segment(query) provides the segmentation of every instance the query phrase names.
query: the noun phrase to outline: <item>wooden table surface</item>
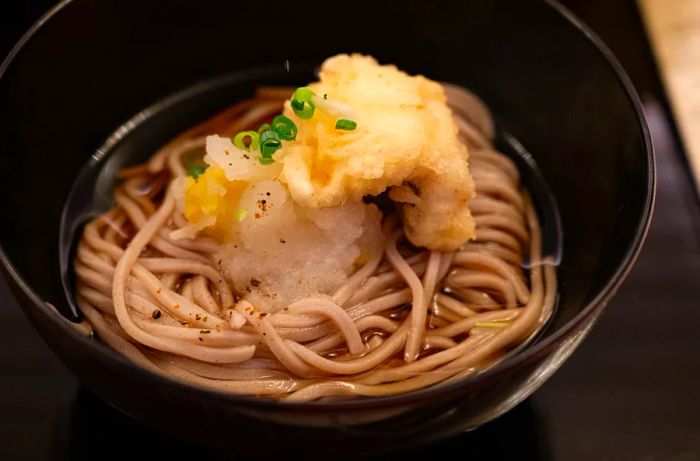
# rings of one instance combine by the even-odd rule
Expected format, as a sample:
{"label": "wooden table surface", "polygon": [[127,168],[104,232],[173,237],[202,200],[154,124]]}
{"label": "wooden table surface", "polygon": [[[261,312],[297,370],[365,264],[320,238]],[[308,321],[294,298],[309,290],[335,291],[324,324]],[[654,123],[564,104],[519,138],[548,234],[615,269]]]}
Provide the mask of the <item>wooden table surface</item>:
{"label": "wooden table surface", "polygon": [[661,73],[688,156],[688,162],[695,176],[696,185],[700,185],[700,0],[639,0],[640,9],[660,68]]}

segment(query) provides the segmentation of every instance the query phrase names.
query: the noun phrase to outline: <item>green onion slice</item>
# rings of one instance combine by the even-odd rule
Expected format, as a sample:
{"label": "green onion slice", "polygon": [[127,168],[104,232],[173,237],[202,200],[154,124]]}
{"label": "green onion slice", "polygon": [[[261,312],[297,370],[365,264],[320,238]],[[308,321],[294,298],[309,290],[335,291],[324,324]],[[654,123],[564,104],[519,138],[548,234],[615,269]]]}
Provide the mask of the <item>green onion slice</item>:
{"label": "green onion slice", "polygon": [[345,119],[338,119],[335,125],[335,128],[339,130],[351,131],[356,129],[357,125],[356,121]]}
{"label": "green onion slice", "polygon": [[476,322],[475,327],[499,328],[503,328],[508,326],[511,324],[508,322]]}
{"label": "green onion slice", "polygon": [[[260,146],[260,135],[255,131],[243,131],[236,134],[233,140],[234,145],[238,148],[242,150],[251,151],[257,151]],[[249,138],[248,144],[246,144],[246,138]]]}
{"label": "green onion slice", "polygon": [[270,124],[266,123],[264,123],[259,127],[257,132],[258,132],[259,135],[262,135],[262,133],[271,129],[271,128]]}
{"label": "green onion slice", "polygon": [[296,125],[292,120],[287,117],[283,115],[278,115],[273,119],[272,123],[271,130],[277,133],[280,139],[288,141],[295,140],[298,132],[298,129]]}
{"label": "green onion slice", "polygon": [[294,93],[290,103],[293,110],[298,117],[303,120],[308,120],[314,115],[315,106],[312,99],[315,94],[312,90],[306,87],[302,87],[297,89]]}
{"label": "green onion slice", "polygon": [[262,165],[269,165],[275,161],[272,157],[277,150],[281,148],[281,143],[279,134],[271,129],[260,134],[260,150],[261,156],[259,160]]}
{"label": "green onion slice", "polygon": [[208,166],[204,165],[205,166],[199,165],[194,165],[188,170],[187,175],[193,177],[196,181],[200,175],[205,172]]}
{"label": "green onion slice", "polygon": [[235,213],[234,215],[236,220],[239,222],[243,221],[247,215],[248,214],[248,210],[244,208],[239,208]]}

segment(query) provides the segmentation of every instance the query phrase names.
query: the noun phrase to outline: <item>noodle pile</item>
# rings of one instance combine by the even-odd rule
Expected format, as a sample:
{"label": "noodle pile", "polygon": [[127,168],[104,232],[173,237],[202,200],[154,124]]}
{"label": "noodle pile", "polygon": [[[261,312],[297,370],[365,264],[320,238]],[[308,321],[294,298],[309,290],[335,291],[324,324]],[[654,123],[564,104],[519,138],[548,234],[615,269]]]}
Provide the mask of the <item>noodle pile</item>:
{"label": "noodle pile", "polygon": [[476,222],[477,239],[450,253],[413,248],[406,239],[400,222],[394,214],[384,218],[383,231],[386,237],[385,251],[374,254],[329,297],[311,297],[294,302],[279,312],[266,314],[234,293],[219,269],[214,255],[220,246],[206,237],[172,240],[170,234],[188,224],[176,207],[171,180],[187,175],[183,158],[203,150],[207,133],[228,136],[255,127],[280,111],[288,89],[260,88],[255,98],[238,104],[176,138],[154,155],[148,163],[121,171],[123,182],[115,192],[115,207],[87,224],[76,253],[77,303],[102,341],[143,367],[177,380],[224,392],[306,401],[335,396],[378,396],[406,392],[472,375],[495,364],[510,350],[530,338],[552,313],[556,291],[555,267],[541,258],[542,238],[538,220],[527,193],[521,188],[517,168],[507,157],[492,148],[494,132],[489,112],[474,96],[459,87],[446,85],[447,98],[470,154],[470,166],[478,196],[469,203]]}

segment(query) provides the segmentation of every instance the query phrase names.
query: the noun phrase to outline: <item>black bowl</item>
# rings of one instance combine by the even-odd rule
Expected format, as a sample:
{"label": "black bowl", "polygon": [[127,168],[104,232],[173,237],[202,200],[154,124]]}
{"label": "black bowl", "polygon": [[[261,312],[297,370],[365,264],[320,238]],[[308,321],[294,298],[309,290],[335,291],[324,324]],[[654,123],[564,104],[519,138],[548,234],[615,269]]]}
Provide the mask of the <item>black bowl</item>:
{"label": "black bowl", "polygon": [[[576,348],[623,280],[641,247],[653,204],[654,166],[649,136],[637,97],[621,67],[592,32],[554,2],[513,0],[446,2],[357,2],[317,7],[285,2],[171,1],[163,2],[73,0],[60,3],[24,36],[0,69],[0,194],[3,198],[0,259],[15,296],[51,348],[91,390],[120,409],[156,427],[224,451],[321,453],[329,449],[349,455],[433,440],[477,426],[507,411],[538,388]],[[178,90],[215,77],[256,68],[315,63],[337,52],[362,51],[409,71],[472,88],[492,108],[501,126],[523,143],[533,155],[558,201],[564,232],[563,258],[559,267],[559,300],[556,315],[546,332],[534,345],[478,376],[460,382],[391,397],[328,403],[295,404],[215,393],[173,382],[140,369],[86,334],[58,312],[69,312],[59,279],[58,232],[61,209],[76,175],[110,133],[140,110]],[[259,443],[274,437],[274,443]]]}

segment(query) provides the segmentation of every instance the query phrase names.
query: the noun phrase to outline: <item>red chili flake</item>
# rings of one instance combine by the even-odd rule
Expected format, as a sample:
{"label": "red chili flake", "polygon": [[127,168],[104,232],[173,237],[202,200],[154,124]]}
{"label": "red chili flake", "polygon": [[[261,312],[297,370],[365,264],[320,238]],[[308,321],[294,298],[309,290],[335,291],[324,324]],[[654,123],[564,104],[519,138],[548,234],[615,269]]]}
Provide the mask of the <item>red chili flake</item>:
{"label": "red chili flake", "polygon": [[200,330],[200,334],[210,334],[211,332],[211,330]]}
{"label": "red chili flake", "polygon": [[160,310],[157,309],[152,312],[152,318],[154,319],[158,319],[160,318],[162,314]]}
{"label": "red chili flake", "polygon": [[261,281],[255,278],[251,278],[250,280],[250,284],[254,287],[259,287],[261,283]]}

